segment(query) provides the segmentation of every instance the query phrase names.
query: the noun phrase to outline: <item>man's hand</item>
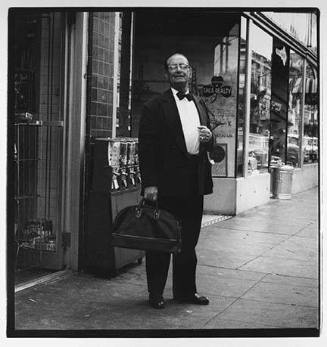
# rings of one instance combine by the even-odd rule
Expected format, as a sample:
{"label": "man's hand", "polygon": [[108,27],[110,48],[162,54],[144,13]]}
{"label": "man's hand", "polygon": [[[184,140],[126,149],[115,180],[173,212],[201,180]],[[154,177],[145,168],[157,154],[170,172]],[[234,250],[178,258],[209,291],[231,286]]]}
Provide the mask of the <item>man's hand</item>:
{"label": "man's hand", "polygon": [[144,190],[144,197],[146,200],[153,201],[157,201],[158,195],[158,188],[155,186],[149,186],[151,187],[146,187]]}
{"label": "man's hand", "polygon": [[198,126],[199,135],[199,139],[201,143],[206,143],[210,141],[212,137],[212,134],[210,130],[205,126]]}

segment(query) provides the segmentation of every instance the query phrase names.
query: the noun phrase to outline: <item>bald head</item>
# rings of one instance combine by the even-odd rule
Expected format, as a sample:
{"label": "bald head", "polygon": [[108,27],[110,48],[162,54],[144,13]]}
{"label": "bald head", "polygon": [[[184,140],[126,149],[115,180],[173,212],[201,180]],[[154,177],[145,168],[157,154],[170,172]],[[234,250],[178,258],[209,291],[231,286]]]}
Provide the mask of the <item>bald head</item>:
{"label": "bald head", "polygon": [[189,64],[188,60],[185,55],[178,53],[169,56],[165,61],[166,77],[169,82],[171,87],[175,89],[180,91],[185,92],[189,89],[189,84],[192,74]]}
{"label": "bald head", "polygon": [[189,64],[188,60],[186,56],[180,53],[177,52],[165,58],[164,65],[165,70],[168,70],[168,66],[170,63],[170,61],[175,59],[176,58],[181,58],[185,60],[187,65],[189,65]]}

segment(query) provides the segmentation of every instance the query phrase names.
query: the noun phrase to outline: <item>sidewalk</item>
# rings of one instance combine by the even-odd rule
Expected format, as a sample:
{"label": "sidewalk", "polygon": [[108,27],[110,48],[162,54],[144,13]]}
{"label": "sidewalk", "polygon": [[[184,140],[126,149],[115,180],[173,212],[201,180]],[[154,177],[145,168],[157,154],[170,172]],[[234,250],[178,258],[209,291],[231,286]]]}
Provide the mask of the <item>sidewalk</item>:
{"label": "sidewalk", "polygon": [[132,266],[124,273],[112,279],[105,279],[79,273],[75,273],[68,277],[56,282],[39,285],[16,294],[16,329],[62,329],[66,330],[95,329],[234,329],[283,328],[319,328],[318,235],[318,189],[313,189],[293,196],[292,200],[272,200],[267,204],[250,210],[235,217],[202,228],[199,243],[197,247],[198,261],[197,280],[199,293],[210,297],[210,306],[197,306],[186,304],[177,304],[172,299],[171,271],[168,279],[164,295],[167,302],[166,308],[162,310],[152,309],[147,302],[147,287],[145,273],[145,264]]}

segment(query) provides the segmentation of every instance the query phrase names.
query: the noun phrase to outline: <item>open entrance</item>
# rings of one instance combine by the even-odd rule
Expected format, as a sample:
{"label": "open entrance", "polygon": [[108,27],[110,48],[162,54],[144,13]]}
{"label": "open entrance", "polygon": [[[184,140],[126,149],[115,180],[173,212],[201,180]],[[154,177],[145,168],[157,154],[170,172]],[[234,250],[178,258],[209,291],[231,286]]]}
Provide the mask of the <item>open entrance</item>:
{"label": "open entrance", "polygon": [[14,137],[13,141],[14,153],[13,176],[7,179],[14,179],[14,189],[13,206],[15,214],[14,221],[15,259],[15,284],[25,282],[61,269],[63,265],[63,250],[61,237],[62,227],[62,188],[64,153],[64,121],[62,109],[63,93],[64,86],[62,81],[64,61],[63,50],[63,32],[64,14],[52,12],[36,13],[27,13],[15,12],[10,15],[10,30],[11,39],[9,73],[13,82],[10,90],[14,104],[9,115],[9,123],[13,128]]}

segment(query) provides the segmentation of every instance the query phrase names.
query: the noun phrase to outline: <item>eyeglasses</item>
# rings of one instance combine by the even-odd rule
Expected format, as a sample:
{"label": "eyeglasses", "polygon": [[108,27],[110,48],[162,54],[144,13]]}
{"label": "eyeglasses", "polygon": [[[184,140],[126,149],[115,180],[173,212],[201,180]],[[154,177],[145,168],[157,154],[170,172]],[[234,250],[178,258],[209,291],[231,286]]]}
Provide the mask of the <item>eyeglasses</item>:
{"label": "eyeglasses", "polygon": [[172,64],[168,65],[168,69],[171,71],[177,70],[178,67],[183,70],[186,70],[190,68],[190,66],[186,64],[182,63],[178,64]]}

